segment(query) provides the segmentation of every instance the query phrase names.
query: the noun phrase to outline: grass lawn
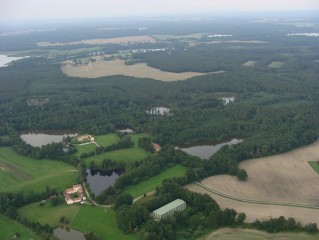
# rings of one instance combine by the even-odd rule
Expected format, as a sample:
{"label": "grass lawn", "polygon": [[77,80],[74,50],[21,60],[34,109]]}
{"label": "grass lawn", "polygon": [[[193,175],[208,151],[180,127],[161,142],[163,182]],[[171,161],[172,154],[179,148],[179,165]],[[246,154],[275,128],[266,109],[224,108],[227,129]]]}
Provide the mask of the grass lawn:
{"label": "grass lawn", "polygon": [[296,233],[291,232],[277,233],[268,233],[260,231],[247,229],[235,228],[225,228],[215,231],[207,236],[200,238],[200,240],[282,240],[286,239],[293,240],[312,240],[319,239],[319,234]]}
{"label": "grass lawn", "polygon": [[186,167],[185,167],[181,165],[177,165],[175,166],[170,168],[150,178],[135,185],[131,185],[125,188],[124,192],[131,194],[134,198],[140,196],[153,190],[158,186],[161,186],[164,179],[171,177],[177,177],[184,176],[186,173]]}
{"label": "grass lawn", "polygon": [[319,174],[319,166],[318,161],[308,161],[308,162],[313,169]]}
{"label": "grass lawn", "polygon": [[40,207],[39,202],[30,204],[18,209],[18,213],[20,217],[25,217],[33,221],[37,221],[41,223],[42,224],[48,224],[52,227],[56,227],[59,226],[59,221],[60,217],[65,216],[66,219],[71,223],[81,207],[79,204],[68,205],[65,203],[62,204],[57,206],[51,206],[50,202],[47,201],[44,206]]}
{"label": "grass lawn", "polygon": [[81,154],[86,153],[93,151],[95,151],[96,147],[97,147],[96,144],[92,143],[90,144],[79,146],[78,144],[76,147],[77,152],[76,150],[76,153],[74,155],[78,157],[82,156],[81,155]]}
{"label": "grass lawn", "polygon": [[87,158],[85,158],[85,162],[88,164],[92,161],[93,161],[97,164],[101,164],[104,159],[111,159],[117,161],[124,162],[128,162],[145,159],[146,157],[151,156],[152,156],[152,154],[142,149],[137,147],[132,147],[134,148],[122,149],[109,152]]}
{"label": "grass lawn", "polygon": [[57,161],[41,159],[41,160],[34,159],[22,156],[16,153],[10,147],[0,147],[0,192],[12,192],[27,191],[44,192],[47,185],[51,188],[55,188],[59,191],[63,190],[77,182],[77,176],[78,174],[75,167],[65,163]]}
{"label": "grass lawn", "polygon": [[112,209],[108,208],[92,207],[94,206],[82,205],[73,221],[71,223],[72,228],[82,232],[90,231],[94,232],[98,235],[100,239],[124,240],[135,240],[139,239],[138,235],[134,234],[125,234],[117,228],[116,223],[115,217],[115,213]]}
{"label": "grass lawn", "polygon": [[152,137],[148,134],[143,134],[143,133],[141,134],[132,134],[130,135],[131,139],[134,143],[135,146],[139,145],[138,144],[138,140],[141,138],[146,137],[150,138]]}
{"label": "grass lawn", "polygon": [[117,134],[106,134],[108,135],[94,136],[95,140],[95,142],[96,142],[101,146],[108,146],[118,142],[119,140],[120,142],[120,139]]}
{"label": "grass lawn", "polygon": [[40,239],[37,235],[23,225],[6,217],[2,215],[0,215],[0,239],[7,240],[11,239],[15,234],[15,233],[19,233],[20,237],[17,239],[21,240],[38,239]]}

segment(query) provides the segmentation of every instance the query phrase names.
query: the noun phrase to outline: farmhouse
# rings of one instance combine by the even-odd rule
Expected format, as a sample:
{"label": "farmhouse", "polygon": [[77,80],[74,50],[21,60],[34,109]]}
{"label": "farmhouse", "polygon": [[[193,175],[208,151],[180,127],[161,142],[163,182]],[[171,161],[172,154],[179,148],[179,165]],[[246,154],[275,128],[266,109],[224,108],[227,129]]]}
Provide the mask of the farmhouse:
{"label": "farmhouse", "polygon": [[186,202],[180,199],[177,199],[169,203],[154,211],[153,211],[152,215],[155,220],[158,221],[159,221],[167,217],[172,216],[175,212],[184,210],[186,207]]}
{"label": "farmhouse", "polygon": [[84,141],[85,140],[94,141],[94,137],[91,135],[83,135],[78,137],[77,136],[77,141],[80,142]]}
{"label": "farmhouse", "polygon": [[[81,202],[81,201],[86,199],[86,198],[83,193],[83,190],[81,184],[77,184],[78,185],[74,185],[72,188],[66,189],[66,191],[64,193],[65,200],[67,203],[69,205],[77,202]],[[72,194],[76,194],[77,196],[76,198],[72,198],[71,196]]]}
{"label": "farmhouse", "polygon": [[155,151],[159,152],[161,149],[160,145],[155,143],[152,143],[152,145],[155,150]]}

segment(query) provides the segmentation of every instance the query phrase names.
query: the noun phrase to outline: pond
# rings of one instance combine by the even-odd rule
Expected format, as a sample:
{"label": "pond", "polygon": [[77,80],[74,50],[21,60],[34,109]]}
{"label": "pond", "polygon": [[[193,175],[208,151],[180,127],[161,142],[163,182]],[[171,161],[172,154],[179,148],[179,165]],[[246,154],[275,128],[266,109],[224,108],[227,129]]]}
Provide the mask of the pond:
{"label": "pond", "polygon": [[81,232],[68,228],[59,227],[59,228],[54,229],[53,233],[56,238],[60,240],[85,240],[84,234]]}
{"label": "pond", "polygon": [[13,61],[19,60],[24,58],[28,58],[26,57],[12,57],[5,55],[0,55],[0,67],[6,67],[8,63],[12,62]]}
{"label": "pond", "polygon": [[200,157],[202,159],[207,159],[214,154],[225,145],[231,145],[240,143],[243,140],[237,139],[236,138],[226,142],[210,142],[206,141],[193,143],[194,144],[182,145],[178,146],[177,149],[180,149],[186,152],[191,155]]}
{"label": "pond", "polygon": [[170,108],[164,107],[155,107],[150,110],[145,112],[149,113],[147,114],[156,115],[171,115],[170,110]]}
{"label": "pond", "polygon": [[87,181],[90,187],[92,193],[94,193],[96,197],[106,189],[114,184],[117,178],[124,173],[124,169],[122,169],[111,171],[96,171],[88,169],[86,170],[87,176]]}
{"label": "pond", "polygon": [[62,142],[63,138],[67,136],[71,136],[72,137],[78,135],[75,133],[69,133],[57,131],[49,131],[45,132],[36,132],[22,133],[20,136],[26,143],[31,145],[35,147],[41,147],[45,145],[53,143],[57,143]]}
{"label": "pond", "polygon": [[133,129],[129,128],[122,128],[124,129],[119,129],[116,131],[123,133],[130,134],[128,133],[132,133],[135,131]]}

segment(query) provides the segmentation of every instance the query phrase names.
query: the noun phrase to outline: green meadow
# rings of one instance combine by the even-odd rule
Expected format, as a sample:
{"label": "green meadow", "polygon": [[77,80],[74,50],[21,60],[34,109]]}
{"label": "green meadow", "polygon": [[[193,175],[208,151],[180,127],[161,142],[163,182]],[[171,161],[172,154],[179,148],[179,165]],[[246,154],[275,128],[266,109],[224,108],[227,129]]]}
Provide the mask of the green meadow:
{"label": "green meadow", "polygon": [[144,159],[149,156],[152,156],[152,154],[140,148],[136,147],[132,147],[132,148],[116,150],[114,151],[103,153],[99,155],[93,156],[85,159],[85,161],[88,165],[91,161],[93,161],[97,164],[101,164],[103,160],[108,159],[110,159],[121,162],[128,162],[140,160]]}
{"label": "green meadow", "polygon": [[116,227],[115,213],[112,209],[108,208],[103,208],[90,206],[86,205],[81,207],[76,216],[71,223],[71,227],[82,232],[92,231],[98,235],[101,239],[124,240],[132,240],[139,239],[136,234],[125,234],[120,230]]}
{"label": "green meadow", "polygon": [[140,133],[142,134],[132,134],[130,135],[131,139],[134,143],[135,146],[138,146],[138,140],[141,138],[146,138],[144,137],[150,138],[152,137],[148,134]]}
{"label": "green meadow", "polygon": [[0,239],[6,240],[8,239],[9,240],[17,233],[19,233],[20,237],[17,239],[22,240],[28,240],[32,239],[36,240],[40,239],[37,235],[23,225],[8,218],[2,215],[0,215]]}
{"label": "green meadow", "polygon": [[75,154],[74,155],[78,157],[80,157],[83,153],[87,153],[93,151],[95,151],[96,147],[97,147],[96,144],[92,143],[91,144],[81,145],[82,146],[78,145],[76,146],[76,150],[77,150]]}
{"label": "green meadow", "polygon": [[79,204],[68,205],[64,202],[63,204],[56,206],[52,206],[49,201],[45,203],[44,206],[40,206],[39,202],[34,203],[30,204],[18,209],[18,213],[20,217],[25,217],[33,221],[37,221],[42,224],[48,224],[52,227],[56,227],[59,226],[59,219],[63,216],[70,222],[72,221],[78,212],[80,208]]}
{"label": "green meadow", "polygon": [[123,192],[131,194],[134,198],[138,197],[153,190],[158,186],[160,187],[162,185],[162,181],[167,178],[184,176],[186,174],[186,170],[187,168],[181,165],[175,165],[175,166],[168,169],[150,178],[135,185],[131,185],[125,188]]}
{"label": "green meadow", "polygon": [[319,174],[319,165],[318,161],[310,161],[308,162],[313,169]]}
{"label": "green meadow", "polygon": [[41,160],[29,158],[15,153],[12,148],[6,147],[0,147],[0,192],[16,192],[25,191],[44,192],[47,185],[51,188],[55,188],[59,191],[61,191],[77,182],[77,176],[78,174],[76,168],[68,164],[62,162],[50,160],[42,159]]}
{"label": "green meadow", "polygon": [[118,142],[119,140],[120,142],[120,139],[117,134],[109,134],[105,135],[102,135],[93,137],[95,138],[95,142],[99,144],[99,145],[104,147],[107,146],[111,145]]}

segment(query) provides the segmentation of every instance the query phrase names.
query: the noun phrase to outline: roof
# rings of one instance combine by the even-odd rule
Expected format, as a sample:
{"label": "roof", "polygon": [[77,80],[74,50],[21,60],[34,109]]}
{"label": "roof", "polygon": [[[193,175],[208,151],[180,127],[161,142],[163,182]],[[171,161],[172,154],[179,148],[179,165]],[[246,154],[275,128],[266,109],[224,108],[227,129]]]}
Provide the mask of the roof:
{"label": "roof", "polygon": [[154,211],[153,212],[158,214],[161,215],[162,215],[179,206],[185,203],[186,202],[180,199],[177,199],[169,203]]}

